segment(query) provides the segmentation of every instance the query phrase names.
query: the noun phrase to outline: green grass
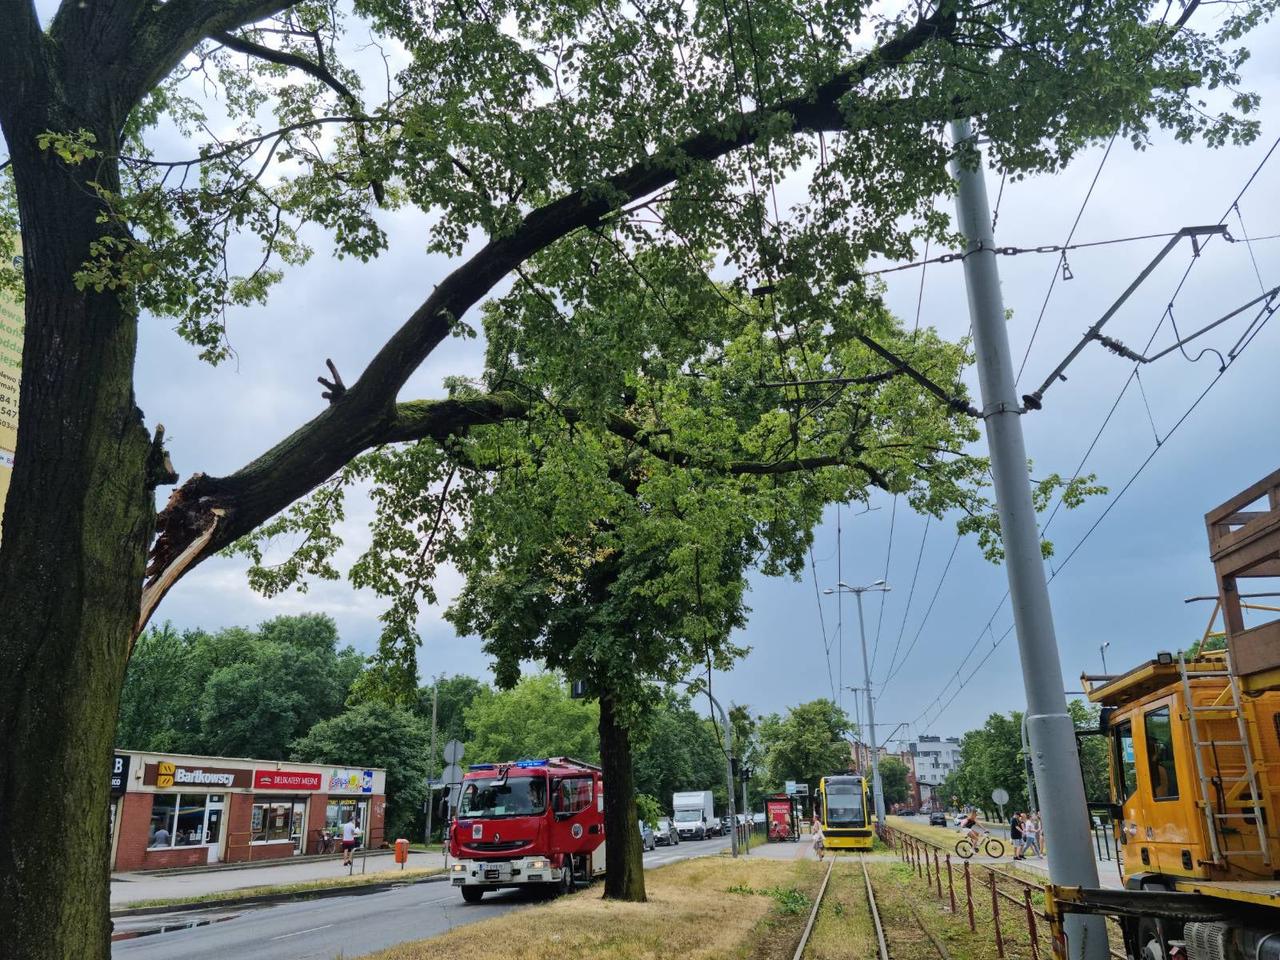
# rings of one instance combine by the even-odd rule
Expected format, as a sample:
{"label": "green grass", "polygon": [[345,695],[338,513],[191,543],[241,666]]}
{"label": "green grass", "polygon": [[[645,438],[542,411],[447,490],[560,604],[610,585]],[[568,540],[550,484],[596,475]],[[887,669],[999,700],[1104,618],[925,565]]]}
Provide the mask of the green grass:
{"label": "green grass", "polygon": [[415,880],[444,872],[441,868],[401,869],[397,868],[380,872],[282,884],[257,886],[170,898],[143,900],[120,905],[118,909],[131,909],[182,905],[194,903],[231,903],[270,895],[299,894],[332,889],[357,888],[362,886],[399,880]]}

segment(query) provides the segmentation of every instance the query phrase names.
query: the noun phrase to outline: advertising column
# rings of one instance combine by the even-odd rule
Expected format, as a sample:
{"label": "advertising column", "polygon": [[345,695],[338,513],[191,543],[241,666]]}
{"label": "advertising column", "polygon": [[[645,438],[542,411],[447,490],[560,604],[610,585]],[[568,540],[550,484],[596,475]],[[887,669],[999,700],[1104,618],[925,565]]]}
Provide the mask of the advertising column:
{"label": "advertising column", "polygon": [[[0,516],[2,516],[13,470],[16,442],[21,364],[24,329],[24,309],[10,292],[0,289]],[[21,256],[13,256],[13,266],[21,267]]]}

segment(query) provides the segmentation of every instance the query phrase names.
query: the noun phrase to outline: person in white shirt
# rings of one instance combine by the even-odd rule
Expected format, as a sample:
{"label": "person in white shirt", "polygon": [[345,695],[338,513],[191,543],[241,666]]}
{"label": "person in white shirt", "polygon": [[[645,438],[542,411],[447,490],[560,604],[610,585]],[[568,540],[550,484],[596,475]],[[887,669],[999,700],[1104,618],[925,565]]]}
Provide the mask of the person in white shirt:
{"label": "person in white shirt", "polygon": [[350,817],[342,826],[342,836],[343,866],[350,866],[354,850],[357,844],[356,837],[362,833],[354,818]]}

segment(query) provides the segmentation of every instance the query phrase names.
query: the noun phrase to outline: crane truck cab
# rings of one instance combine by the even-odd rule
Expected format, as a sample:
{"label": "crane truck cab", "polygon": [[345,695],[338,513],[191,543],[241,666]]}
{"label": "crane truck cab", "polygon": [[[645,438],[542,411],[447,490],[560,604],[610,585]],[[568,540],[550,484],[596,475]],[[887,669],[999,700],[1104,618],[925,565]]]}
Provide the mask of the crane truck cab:
{"label": "crane truck cab", "polygon": [[[1129,957],[1145,960],[1280,960],[1280,618],[1280,606],[1247,602],[1258,594],[1240,593],[1237,579],[1280,576],[1280,473],[1276,472],[1205,515],[1218,588],[1217,607],[1202,641],[1183,653],[1166,652],[1121,674],[1082,677],[1090,700],[1101,706],[1100,734],[1107,738],[1110,761],[1110,804],[1125,889],[1105,890],[1050,886],[1047,901],[1059,951],[1066,951],[1060,920],[1067,913],[1106,914],[1119,920]],[[1210,633],[1220,611],[1226,628],[1220,635]],[[1246,623],[1260,614],[1271,613],[1270,622]]]}
{"label": "crane truck cab", "polygon": [[602,774],[598,766],[564,757],[472,765],[463,776],[458,811],[449,831],[450,879],[468,904],[479,902],[486,890],[537,887],[553,893],[570,893],[580,881],[587,883],[604,872],[605,840]]}

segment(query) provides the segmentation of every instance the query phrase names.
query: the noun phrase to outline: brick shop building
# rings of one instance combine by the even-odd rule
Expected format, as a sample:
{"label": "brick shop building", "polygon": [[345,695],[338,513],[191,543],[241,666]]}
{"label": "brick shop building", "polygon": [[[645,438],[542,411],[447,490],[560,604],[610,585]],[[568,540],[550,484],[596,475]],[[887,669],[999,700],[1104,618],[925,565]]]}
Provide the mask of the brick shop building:
{"label": "brick shop building", "polygon": [[119,751],[114,755],[111,785],[111,868],[122,871],[276,859],[328,851],[327,835],[337,834],[345,821],[354,818],[361,830],[361,841],[376,849],[384,844],[385,770],[276,761]]}

